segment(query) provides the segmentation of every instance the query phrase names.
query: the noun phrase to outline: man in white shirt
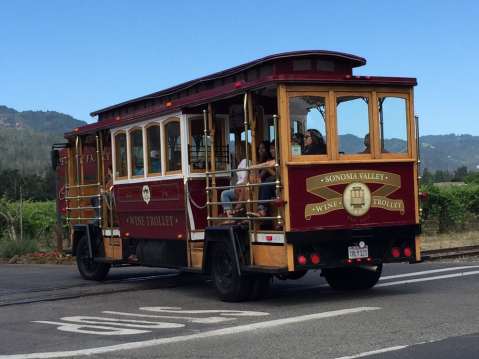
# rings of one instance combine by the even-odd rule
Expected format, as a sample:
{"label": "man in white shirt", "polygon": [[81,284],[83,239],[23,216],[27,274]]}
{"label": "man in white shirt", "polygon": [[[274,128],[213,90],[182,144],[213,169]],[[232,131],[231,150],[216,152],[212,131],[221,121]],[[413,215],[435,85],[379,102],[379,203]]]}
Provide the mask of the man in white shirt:
{"label": "man in white shirt", "polygon": [[[244,200],[242,194],[247,193],[244,191],[244,187],[240,187],[238,188],[233,188],[225,190],[221,193],[221,200],[224,212],[229,217],[233,216],[233,207],[234,207],[232,202]],[[236,180],[234,184],[236,186],[246,184],[248,179],[249,171],[246,170],[242,171],[236,171]],[[244,169],[248,167],[251,163],[244,157],[239,163],[237,169]],[[241,146],[242,150],[244,149],[244,146]]]}

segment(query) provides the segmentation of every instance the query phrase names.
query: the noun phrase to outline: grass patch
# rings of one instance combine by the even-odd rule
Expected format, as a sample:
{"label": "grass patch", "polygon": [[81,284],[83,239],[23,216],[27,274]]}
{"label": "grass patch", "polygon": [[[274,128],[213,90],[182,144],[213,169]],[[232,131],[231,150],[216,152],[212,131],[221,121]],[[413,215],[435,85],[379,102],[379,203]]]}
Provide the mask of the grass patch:
{"label": "grass patch", "polygon": [[449,248],[471,246],[475,245],[479,245],[479,231],[466,231],[464,232],[447,233],[429,234],[424,234],[422,238],[421,249],[425,250],[446,249]]}
{"label": "grass patch", "polygon": [[16,255],[22,255],[38,251],[38,247],[37,242],[30,240],[17,241],[17,242],[9,240],[0,240],[0,258],[10,258]]}

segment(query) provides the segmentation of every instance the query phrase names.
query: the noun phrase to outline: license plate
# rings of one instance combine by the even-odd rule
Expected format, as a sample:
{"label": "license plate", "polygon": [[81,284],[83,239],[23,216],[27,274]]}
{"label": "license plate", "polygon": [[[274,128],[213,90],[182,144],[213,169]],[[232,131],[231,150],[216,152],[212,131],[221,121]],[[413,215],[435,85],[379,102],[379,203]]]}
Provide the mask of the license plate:
{"label": "license plate", "polygon": [[368,251],[368,247],[366,244],[364,247],[354,246],[349,246],[348,249],[348,255],[349,259],[366,258],[369,256]]}

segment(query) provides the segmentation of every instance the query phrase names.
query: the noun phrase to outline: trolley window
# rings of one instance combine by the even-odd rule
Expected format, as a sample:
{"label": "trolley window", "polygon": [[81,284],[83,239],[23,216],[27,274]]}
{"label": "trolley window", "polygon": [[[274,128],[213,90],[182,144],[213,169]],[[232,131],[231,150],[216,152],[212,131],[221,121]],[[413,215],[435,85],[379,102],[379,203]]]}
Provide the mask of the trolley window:
{"label": "trolley window", "polygon": [[137,128],[130,131],[130,139],[131,169],[131,173],[132,177],[139,177],[144,175],[144,170],[143,147],[143,136],[141,128]]}
{"label": "trolley window", "polygon": [[204,132],[204,121],[202,117],[190,119],[190,135],[188,149],[189,160],[190,168],[192,172],[201,172],[205,170],[205,155]]}
{"label": "trolley window", "polygon": [[338,96],[336,99],[336,107],[339,149],[339,154],[371,154],[371,146],[369,126],[369,104],[370,100],[368,94],[364,95],[356,95]]}
{"label": "trolley window", "polygon": [[166,139],[165,144],[166,172],[180,172],[182,167],[181,164],[181,141],[180,122],[178,118],[168,120],[165,124],[165,133]]}
{"label": "trolley window", "polygon": [[125,178],[128,176],[127,165],[127,152],[126,133],[120,132],[115,135],[115,161],[116,167],[115,178]]}
{"label": "trolley window", "polygon": [[291,133],[291,154],[293,157],[303,155],[309,156],[312,155],[327,155],[327,141],[326,136],[327,130],[326,125],[327,119],[326,102],[326,98],[322,96],[297,96],[289,98],[289,109]]}
{"label": "trolley window", "polygon": [[389,96],[378,96],[378,106],[380,134],[380,147],[382,153],[401,153],[403,154],[408,152],[407,110],[407,103],[405,98]]}
{"label": "trolley window", "polygon": [[146,127],[147,143],[147,151],[148,173],[150,175],[156,175],[161,174],[161,128],[159,124],[154,124]]}

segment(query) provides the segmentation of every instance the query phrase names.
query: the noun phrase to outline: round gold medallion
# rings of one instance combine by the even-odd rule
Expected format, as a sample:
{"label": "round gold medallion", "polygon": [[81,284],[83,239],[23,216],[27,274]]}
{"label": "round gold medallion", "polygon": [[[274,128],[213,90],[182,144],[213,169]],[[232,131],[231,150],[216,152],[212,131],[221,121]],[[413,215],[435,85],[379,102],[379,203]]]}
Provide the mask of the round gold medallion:
{"label": "round gold medallion", "polygon": [[367,213],[370,207],[371,203],[371,193],[367,185],[363,183],[356,182],[354,183],[350,183],[345,189],[343,193],[343,205],[345,209],[350,215],[358,217],[363,215]]}

